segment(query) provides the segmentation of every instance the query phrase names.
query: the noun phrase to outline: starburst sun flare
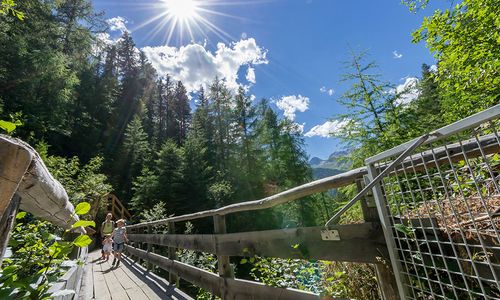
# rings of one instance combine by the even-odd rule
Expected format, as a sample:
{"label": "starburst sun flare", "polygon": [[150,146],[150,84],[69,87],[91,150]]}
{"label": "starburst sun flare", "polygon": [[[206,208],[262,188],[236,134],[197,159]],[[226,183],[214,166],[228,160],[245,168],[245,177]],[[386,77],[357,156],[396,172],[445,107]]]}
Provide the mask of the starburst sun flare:
{"label": "starburst sun flare", "polygon": [[200,5],[199,1],[193,0],[163,0],[166,9],[167,17],[171,18],[177,22],[188,21],[199,17],[198,12]]}
{"label": "starburst sun flare", "polygon": [[[145,38],[152,38],[156,35],[164,35],[163,42],[169,45],[172,38],[176,35],[178,44],[183,44],[186,37],[192,42],[197,38],[205,38],[208,32],[213,33],[223,40],[235,40],[223,30],[209,20],[216,16],[235,17],[230,15],[214,10],[214,6],[219,6],[229,3],[225,0],[157,0],[153,3],[144,5],[156,11],[156,15],[136,27],[136,29],[146,26],[152,23],[156,23],[151,31]],[[238,1],[234,1],[232,5],[238,5]]]}

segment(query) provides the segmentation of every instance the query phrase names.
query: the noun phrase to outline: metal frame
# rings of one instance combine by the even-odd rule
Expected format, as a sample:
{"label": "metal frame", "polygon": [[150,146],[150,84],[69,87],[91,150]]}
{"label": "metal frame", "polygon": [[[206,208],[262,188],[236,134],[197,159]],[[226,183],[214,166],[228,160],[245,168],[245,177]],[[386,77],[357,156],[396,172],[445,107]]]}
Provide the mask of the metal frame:
{"label": "metal frame", "polygon": [[[387,245],[401,299],[422,299],[428,297],[435,299],[450,299],[483,297],[489,299],[500,299],[500,234],[496,217],[500,217],[500,169],[498,159],[500,148],[500,125],[497,121],[500,117],[500,104],[487,110],[432,132],[427,140],[417,145],[421,137],[376,155],[365,160]],[[445,146],[436,147],[438,141]],[[459,141],[450,145],[449,140]],[[487,235],[492,241],[485,240]]]}

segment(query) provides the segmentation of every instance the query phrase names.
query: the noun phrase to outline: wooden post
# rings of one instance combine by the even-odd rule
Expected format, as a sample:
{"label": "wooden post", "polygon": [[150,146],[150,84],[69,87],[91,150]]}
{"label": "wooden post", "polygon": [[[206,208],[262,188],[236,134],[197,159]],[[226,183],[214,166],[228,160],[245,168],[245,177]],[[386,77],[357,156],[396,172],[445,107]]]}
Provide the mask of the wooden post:
{"label": "wooden post", "polygon": [[[380,293],[385,300],[399,299],[399,294],[396,280],[389,262],[380,261],[382,262],[375,264],[376,275]],[[380,221],[373,194],[370,190],[361,200],[361,204],[363,215],[365,222],[380,222]],[[356,180],[356,184],[358,192],[362,190],[366,184],[366,176],[364,179],[360,179]]]}
{"label": "wooden post", "polygon": [[[174,284],[173,283],[177,286],[175,287],[179,287],[179,279],[177,275],[171,272],[169,274],[169,280],[170,284]],[[168,247],[168,258],[172,260],[176,260],[177,259],[176,250],[178,250],[174,247]],[[168,233],[171,234],[175,234],[175,223],[173,222],[169,222],[168,225]]]}
{"label": "wooden post", "polygon": [[0,224],[0,266],[1,268],[3,257],[4,257],[7,246],[9,240],[10,232],[14,226],[15,222],[15,218],[20,204],[20,198],[16,193],[10,202],[10,204],[7,209],[1,217]]}
{"label": "wooden post", "polygon": [[[149,225],[147,227],[147,232],[148,234],[152,234],[153,233],[152,231],[152,227],[153,226]],[[151,243],[147,243],[147,252],[150,253],[152,248],[152,244]],[[150,271],[152,267],[152,265],[150,261],[147,261],[147,270]]]}
{"label": "wooden post", "polygon": [[0,137],[0,217],[3,216],[10,204],[11,200],[18,188],[20,183],[32,161],[32,155],[27,150],[7,139]]}
{"label": "wooden post", "polygon": [[[230,264],[230,260],[229,256],[219,255],[217,256],[218,262],[218,269],[219,275],[223,280],[223,285],[221,288],[221,299],[227,299],[230,297],[229,292],[225,278],[235,278]],[[226,224],[224,215],[216,215],[213,217],[214,221],[214,234],[223,234],[227,232]],[[217,248],[219,247],[218,242],[215,247]]]}
{"label": "wooden post", "polygon": [[20,184],[32,161],[33,157],[31,153],[19,145],[6,138],[0,137],[0,233],[1,231],[0,240],[0,266],[4,255],[8,240],[9,234],[15,220],[15,215],[19,207],[20,198],[14,194],[18,189]]}

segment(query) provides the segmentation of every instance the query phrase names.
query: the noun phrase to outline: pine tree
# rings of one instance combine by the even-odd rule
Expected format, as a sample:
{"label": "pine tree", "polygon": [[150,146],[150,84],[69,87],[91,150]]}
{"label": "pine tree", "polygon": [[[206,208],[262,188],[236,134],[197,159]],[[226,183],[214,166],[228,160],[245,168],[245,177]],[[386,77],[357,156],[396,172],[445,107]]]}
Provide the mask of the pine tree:
{"label": "pine tree", "polygon": [[225,172],[227,161],[229,156],[227,143],[229,139],[229,127],[231,111],[230,105],[231,99],[231,94],[225,85],[224,82],[216,78],[213,82],[210,87],[209,97],[212,104],[211,113],[213,117],[214,125],[214,142],[216,157],[216,169],[221,172]]}
{"label": "pine tree", "polygon": [[173,81],[171,76],[167,75],[164,80],[160,78],[158,84],[158,139],[157,144],[159,149],[163,143],[169,136],[168,129],[174,127],[172,124],[173,120],[172,113],[170,112],[171,108],[169,104],[173,102]]}
{"label": "pine tree", "polygon": [[187,135],[187,131],[190,123],[191,115],[189,101],[186,90],[184,86],[181,81],[178,81],[175,87],[171,104],[169,107],[171,113],[170,116],[173,119],[171,123],[172,128],[168,131],[173,135],[169,137],[174,139],[178,145],[182,144]]}
{"label": "pine tree", "polygon": [[151,156],[147,135],[143,129],[140,118],[136,116],[127,127],[125,132],[123,145],[121,149],[119,158],[115,160],[115,164],[118,170],[122,170],[118,175],[118,180],[115,185],[117,188],[116,192],[120,198],[127,200],[132,198],[132,182],[139,175]]}
{"label": "pine tree", "polygon": [[[387,83],[382,81],[379,74],[373,73],[378,66],[373,62],[366,62],[367,52],[357,53],[351,50],[351,60],[346,63],[347,73],[342,76],[342,80],[351,83],[351,87],[338,99],[339,103],[347,108],[348,113],[339,115],[338,120],[345,125],[340,128],[338,136],[344,139],[348,147],[355,149],[351,153],[354,166],[363,165],[365,157],[373,154],[388,146],[383,143],[386,140],[384,134],[387,129],[384,123],[384,115],[387,109],[395,99],[388,92],[392,87]],[[362,147],[359,147],[359,141],[363,141]]]}

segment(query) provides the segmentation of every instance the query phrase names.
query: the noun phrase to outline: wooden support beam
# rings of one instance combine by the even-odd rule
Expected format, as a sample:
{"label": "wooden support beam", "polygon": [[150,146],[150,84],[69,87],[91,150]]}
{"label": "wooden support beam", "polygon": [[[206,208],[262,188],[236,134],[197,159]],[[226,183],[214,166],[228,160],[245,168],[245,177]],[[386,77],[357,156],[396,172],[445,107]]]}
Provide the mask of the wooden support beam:
{"label": "wooden support beam", "polygon": [[15,217],[18,211],[20,203],[20,197],[16,194],[15,194],[9,204],[9,205],[1,217],[0,222],[0,266],[1,268],[3,258],[7,247],[11,231],[14,226],[15,222]]}
{"label": "wooden support beam", "polygon": [[[152,245],[151,243],[147,243],[147,252],[150,253],[152,249]],[[147,232],[148,234],[152,234],[153,233],[152,230],[152,226],[147,226]],[[152,268],[152,265],[148,260],[147,265],[147,269],[149,272]]]}
{"label": "wooden support beam", "polygon": [[[176,255],[177,248],[169,245],[168,250],[168,258],[171,260],[176,260],[177,258],[177,253]],[[169,272],[169,282],[176,285],[176,287],[179,287],[179,278],[175,272]],[[168,225],[168,232],[171,234],[175,234],[175,223],[173,222],[169,222]]]}
{"label": "wooden support beam", "polygon": [[[221,297],[223,300],[229,298],[229,290],[227,285],[227,281],[224,279],[230,278],[234,278],[233,272],[230,263],[230,257],[226,255],[217,255],[218,265],[218,270],[219,276],[223,279],[221,289]],[[226,233],[226,227],[225,216],[217,215],[213,217],[214,223],[214,233],[222,235]],[[216,248],[219,248],[221,245],[218,243],[216,243]],[[216,252],[221,252],[216,250]]]}
{"label": "wooden support beam", "polygon": [[[335,225],[330,228],[339,232],[340,241],[324,241],[321,237],[321,231],[325,227],[313,227],[247,232],[224,234],[190,234],[186,235],[180,234],[129,234],[130,241],[153,243],[152,244],[206,252],[224,256],[252,256],[257,255],[261,256],[285,258],[302,258],[338,261],[373,263],[379,262],[378,257],[386,255],[387,251],[384,238],[380,226],[376,223],[364,223],[360,224]],[[299,245],[295,248],[291,246]]]}
{"label": "wooden support beam", "polygon": [[19,143],[8,137],[0,135],[0,217],[2,217],[10,205],[11,200],[15,193],[18,189],[24,176],[32,162],[33,158],[33,155]]}
{"label": "wooden support beam", "polygon": [[343,187],[354,183],[357,178],[360,178],[368,173],[366,167],[362,167],[344,173],[321,179],[295,187],[286,191],[258,200],[237,203],[216,209],[209,210],[180,216],[172,217],[166,219],[138,224],[129,226],[130,227],[141,227],[149,225],[159,225],[166,224],[170,222],[175,222],[184,221],[208,217],[212,217],[216,215],[226,215],[232,213],[247,211],[258,210],[269,208],[285,203],[293,201],[312,194],[326,191],[333,188]]}
{"label": "wooden support beam", "polygon": [[[234,277],[230,264],[229,257],[228,255],[218,255],[218,265],[219,275],[223,277]],[[226,226],[225,217],[223,216],[214,216],[214,233],[222,235],[226,234]],[[221,244],[217,244],[215,248],[219,248]],[[216,250],[217,254],[222,252],[220,250]]]}

